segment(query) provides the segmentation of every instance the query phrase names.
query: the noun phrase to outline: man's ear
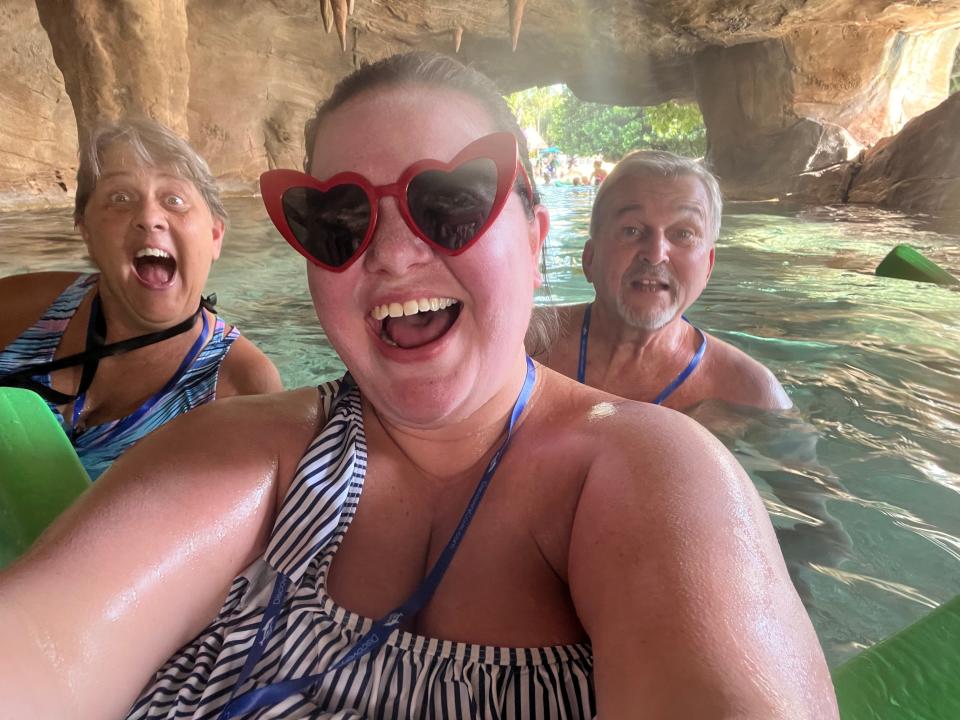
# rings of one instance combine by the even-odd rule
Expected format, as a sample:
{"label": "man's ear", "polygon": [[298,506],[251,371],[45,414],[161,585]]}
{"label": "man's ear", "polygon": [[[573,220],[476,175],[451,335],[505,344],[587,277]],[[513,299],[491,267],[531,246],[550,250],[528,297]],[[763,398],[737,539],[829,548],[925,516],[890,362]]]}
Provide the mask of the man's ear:
{"label": "man's ear", "polygon": [[715,242],[711,247],[709,252],[708,263],[708,269],[706,278],[705,283],[709,281],[715,264],[715,259],[716,247]]}
{"label": "man's ear", "polygon": [[536,288],[542,287],[544,280],[541,270],[540,259],[544,244],[549,231],[550,222],[548,209],[541,205],[536,205],[533,209],[534,217],[530,223],[529,239],[534,270],[534,282]]}
{"label": "man's ear", "polygon": [[214,215],[213,220],[212,235],[213,249],[212,256],[213,260],[217,260],[221,253],[223,240],[225,232],[225,221],[221,218]]}
{"label": "man's ear", "polygon": [[582,253],[582,266],[585,278],[588,282],[593,283],[592,274],[592,265],[594,257],[594,247],[592,238],[586,241]]}

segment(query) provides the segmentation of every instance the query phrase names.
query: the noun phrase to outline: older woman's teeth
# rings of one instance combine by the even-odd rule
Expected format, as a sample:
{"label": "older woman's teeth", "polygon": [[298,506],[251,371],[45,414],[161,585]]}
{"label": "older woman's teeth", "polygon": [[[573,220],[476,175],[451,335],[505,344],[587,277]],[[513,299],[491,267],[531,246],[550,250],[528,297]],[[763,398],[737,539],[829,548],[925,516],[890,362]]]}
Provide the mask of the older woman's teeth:
{"label": "older woman's teeth", "polygon": [[151,248],[147,247],[140,250],[136,253],[135,258],[149,257],[168,258],[172,258],[171,254],[159,248]]}
{"label": "older woman's teeth", "polygon": [[457,300],[450,298],[440,298],[435,297],[410,300],[401,303],[397,302],[375,306],[370,312],[374,320],[380,321],[388,317],[394,318],[413,315],[422,312],[441,310],[456,304]]}

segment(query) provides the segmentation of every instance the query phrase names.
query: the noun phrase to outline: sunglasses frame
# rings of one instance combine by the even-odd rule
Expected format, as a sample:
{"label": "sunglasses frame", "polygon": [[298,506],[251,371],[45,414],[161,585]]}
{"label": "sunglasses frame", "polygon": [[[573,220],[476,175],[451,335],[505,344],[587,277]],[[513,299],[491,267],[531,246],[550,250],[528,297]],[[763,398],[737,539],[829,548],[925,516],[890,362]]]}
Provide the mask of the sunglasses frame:
{"label": "sunglasses frame", "polygon": [[[342,172],[322,181],[303,172],[285,169],[270,170],[260,176],[261,196],[272,222],[291,247],[315,265],[332,272],[344,272],[361,257],[371,243],[377,229],[380,199],[394,197],[405,223],[415,235],[440,253],[450,256],[459,255],[474,245],[499,216],[516,182],[519,173],[522,177],[526,196],[533,205],[532,186],[519,156],[516,137],[511,132],[498,132],[477,139],[464,148],[449,162],[427,159],[416,161],[404,170],[396,182],[377,186],[358,173]],[[487,218],[470,240],[461,247],[451,250],[426,236],[413,219],[408,202],[407,193],[410,183],[423,172],[433,170],[452,172],[468,162],[484,158],[492,160],[496,166],[497,176],[496,194]],[[332,266],[319,260],[302,245],[288,224],[283,208],[283,196],[290,189],[304,187],[324,193],[339,185],[355,185],[363,191],[370,205],[370,219],[361,244],[343,265]]]}

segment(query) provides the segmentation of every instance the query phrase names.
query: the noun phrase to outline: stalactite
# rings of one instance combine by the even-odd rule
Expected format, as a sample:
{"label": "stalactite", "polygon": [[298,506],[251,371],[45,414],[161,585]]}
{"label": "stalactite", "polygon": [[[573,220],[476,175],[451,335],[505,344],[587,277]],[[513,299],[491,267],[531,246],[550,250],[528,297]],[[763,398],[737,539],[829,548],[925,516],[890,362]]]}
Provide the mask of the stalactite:
{"label": "stalactite", "polygon": [[351,16],[354,14],[355,8],[355,0],[348,0],[348,15]]}
{"label": "stalactite", "polygon": [[462,26],[456,26],[453,31],[453,38],[455,53],[459,53],[461,45],[463,34],[463,30]]}
{"label": "stalactite", "polygon": [[332,6],[334,22],[341,44],[342,51],[346,51],[346,42],[347,38],[346,31],[348,12],[348,0],[332,0]]}
{"label": "stalactite", "polygon": [[512,51],[516,51],[524,8],[527,0],[510,0],[511,10],[510,22]]}
{"label": "stalactite", "polygon": [[333,14],[331,6],[331,0],[321,0],[320,7],[321,15],[325,31],[325,32],[329,34],[333,26]]}

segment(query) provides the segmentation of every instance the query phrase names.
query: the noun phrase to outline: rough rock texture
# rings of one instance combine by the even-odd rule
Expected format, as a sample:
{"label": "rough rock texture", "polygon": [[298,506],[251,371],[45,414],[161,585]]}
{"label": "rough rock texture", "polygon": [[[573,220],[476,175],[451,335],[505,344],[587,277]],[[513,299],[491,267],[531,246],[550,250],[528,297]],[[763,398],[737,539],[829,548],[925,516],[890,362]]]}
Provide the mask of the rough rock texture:
{"label": "rough rock texture", "polygon": [[849,202],[874,203],[886,206],[935,212],[960,213],[960,99],[960,93],[956,93],[937,107],[911,120],[896,136],[885,139],[866,152],[848,194]]}
{"label": "rough rock texture", "polygon": [[793,108],[792,68],[782,41],[771,40],[725,49],[713,48],[697,54],[695,69],[700,104],[708,130],[709,156],[713,169],[721,177],[727,198],[776,197],[784,192],[799,174],[850,159],[860,151],[860,146],[841,126],[797,116]]}
{"label": "rough rock texture", "polygon": [[40,19],[51,40],[54,58],[63,75],[67,91],[73,103],[81,138],[98,118],[113,119],[125,113],[139,113],[153,118],[180,132],[187,132],[186,115],[190,66],[186,45],[188,31],[185,0],[44,0],[36,0]]}
{"label": "rough rock texture", "polygon": [[[700,101],[707,123],[710,154],[728,192],[737,197],[761,197],[799,190],[836,173],[820,171],[856,156],[861,144],[870,145],[945,98],[953,51],[960,39],[960,4],[955,0],[782,0],[772,3],[737,0],[526,0],[523,15],[517,15],[518,1],[329,0],[37,0],[39,15],[28,0],[3,0],[0,28],[0,98],[14,98],[13,107],[0,107],[0,194],[17,185],[49,194],[57,170],[71,190],[76,143],[62,101],[66,88],[82,134],[94,118],[128,112],[153,116],[188,134],[229,188],[250,188],[263,168],[300,165],[302,158],[301,126],[318,98],[361,62],[411,48],[455,51],[494,77],[505,91],[565,81],[582,98],[619,104],[654,104],[672,98]],[[54,57],[64,79],[58,84],[51,61]],[[50,36],[45,44],[38,17]]]}
{"label": "rough rock texture", "polygon": [[36,8],[32,0],[8,0],[0,5],[0,69],[0,198],[0,209],[21,204],[62,204],[68,201],[67,186],[73,187],[76,168],[77,129],[74,113],[64,87],[62,75],[54,62],[50,41],[39,23]]}

